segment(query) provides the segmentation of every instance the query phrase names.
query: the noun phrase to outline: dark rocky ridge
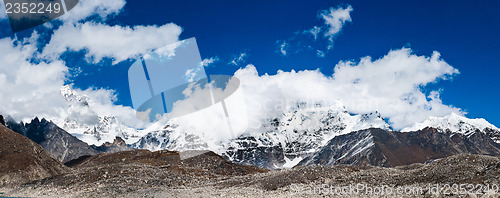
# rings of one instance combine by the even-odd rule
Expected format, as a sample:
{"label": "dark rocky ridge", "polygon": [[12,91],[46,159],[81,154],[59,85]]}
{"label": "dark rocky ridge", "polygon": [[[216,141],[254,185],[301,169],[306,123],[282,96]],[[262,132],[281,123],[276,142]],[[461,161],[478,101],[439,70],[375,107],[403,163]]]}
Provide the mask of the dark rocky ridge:
{"label": "dark rocky ridge", "polygon": [[39,144],[57,159],[64,163],[77,159],[83,156],[89,156],[101,153],[108,153],[132,150],[132,148],[128,147],[123,139],[117,136],[113,142],[113,143],[106,142],[100,146],[90,145],[80,140],[56,125],[52,122],[45,119],[40,120],[37,118],[33,119],[30,123],[26,124],[22,122],[18,123],[8,116],[6,122],[6,126],[12,130],[29,138]]}
{"label": "dark rocky ridge", "polygon": [[73,136],[52,122],[45,119],[40,120],[37,118],[33,119],[30,124],[16,123],[12,118],[7,119],[6,126],[14,131],[27,137],[40,145],[57,159],[64,163],[82,156],[99,154],[99,152],[84,142]]}
{"label": "dark rocky ridge", "polygon": [[309,165],[314,164],[331,165],[344,164],[367,165],[390,167],[426,162],[435,159],[444,158],[452,155],[461,154],[478,154],[494,156],[500,156],[500,144],[494,142],[487,134],[477,131],[468,136],[457,133],[444,133],[432,128],[426,128],[422,130],[414,132],[398,132],[379,129],[371,129],[363,130],[335,137],[325,146],[319,151],[301,161],[298,165]]}

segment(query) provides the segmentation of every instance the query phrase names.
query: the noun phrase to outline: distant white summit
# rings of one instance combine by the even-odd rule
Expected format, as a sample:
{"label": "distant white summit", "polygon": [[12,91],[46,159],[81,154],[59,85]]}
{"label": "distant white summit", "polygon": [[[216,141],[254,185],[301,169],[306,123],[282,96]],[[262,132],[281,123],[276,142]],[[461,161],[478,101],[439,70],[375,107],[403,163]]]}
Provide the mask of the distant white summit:
{"label": "distant white summit", "polygon": [[404,132],[421,130],[427,127],[435,128],[444,132],[449,131],[451,132],[467,134],[475,132],[477,130],[484,132],[488,130],[494,130],[499,131],[499,129],[484,119],[480,118],[476,119],[470,119],[452,112],[451,114],[443,117],[430,117],[422,123],[418,123],[411,127],[406,128],[402,130]]}

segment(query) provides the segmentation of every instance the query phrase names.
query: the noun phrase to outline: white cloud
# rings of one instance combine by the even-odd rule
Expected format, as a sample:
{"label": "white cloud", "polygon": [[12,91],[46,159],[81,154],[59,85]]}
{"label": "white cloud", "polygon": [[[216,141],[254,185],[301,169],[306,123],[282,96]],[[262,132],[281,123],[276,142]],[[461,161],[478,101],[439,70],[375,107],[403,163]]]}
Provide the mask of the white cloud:
{"label": "white cloud", "polygon": [[207,67],[212,64],[220,60],[219,59],[218,57],[212,57],[210,58],[204,59],[201,63],[201,64],[203,67]]}
{"label": "white cloud", "polygon": [[[90,124],[97,121],[97,116],[111,115],[115,116],[123,123],[131,127],[143,128],[145,123],[137,119],[135,110],[129,107],[114,104],[116,97],[114,90],[90,88],[75,91],[90,98],[90,108],[84,108],[76,106],[70,101],[66,101],[61,94],[61,87],[70,80],[69,69],[65,62],[61,60],[60,55],[67,51],[84,51],[88,60],[95,63],[106,57],[112,58],[115,63],[147,53],[151,50],[176,42],[182,30],[179,26],[171,23],[160,26],[136,26],[132,27],[110,26],[104,23],[109,18],[123,10],[126,0],[80,0],[76,7],[59,19],[63,24],[51,35],[49,43],[40,43],[36,32],[29,38],[22,40],[7,38],[0,39],[0,88],[0,114],[12,116],[14,119],[28,121],[36,116],[54,120],[75,119],[84,124]],[[7,18],[1,1],[0,19]],[[49,23],[46,28],[54,28]],[[79,67],[73,73],[79,73]],[[91,17],[92,21],[84,22]]]}
{"label": "white cloud", "polygon": [[[132,127],[143,128],[145,124],[136,118],[136,112],[132,108],[114,104],[116,97],[114,90],[89,88],[85,90],[74,90],[81,95],[87,95],[91,102],[89,108],[78,107],[63,98],[60,92],[61,87],[69,81],[69,69],[60,58],[61,54],[68,51],[84,51],[89,62],[97,62],[105,58],[112,58],[115,63],[147,53],[151,50],[176,42],[182,30],[179,26],[172,24],[145,26],[124,27],[120,26],[110,26],[104,23],[108,18],[121,12],[126,4],[125,0],[80,0],[79,4],[68,13],[58,19],[64,23],[51,34],[49,43],[40,43],[36,32],[29,38],[22,40],[6,38],[0,39],[0,84],[1,88],[0,93],[0,113],[11,116],[17,120],[29,120],[36,116],[56,120],[71,118],[87,124],[96,121],[97,116],[114,115],[122,122]],[[0,13],[0,19],[7,18],[6,13]],[[92,21],[84,22],[91,17]],[[46,28],[54,28],[48,24]],[[74,73],[79,73],[77,68]]]}
{"label": "white cloud", "polygon": [[[378,111],[382,116],[387,117],[395,129],[401,129],[422,121],[431,116],[444,116],[452,113],[463,114],[460,109],[443,104],[439,96],[439,91],[433,91],[426,95],[420,88],[424,86],[442,79],[447,79],[459,72],[441,59],[439,53],[435,52],[429,57],[414,55],[410,49],[404,48],[399,50],[390,51],[387,55],[377,60],[373,60],[369,57],[362,58],[359,62],[340,62],[336,65],[332,76],[326,76],[318,70],[293,71],[289,72],[278,71],[276,75],[259,75],[255,66],[249,65],[237,71],[234,76],[241,81],[238,90],[234,82],[234,87],[224,90],[198,86],[191,86],[183,92],[186,98],[175,103],[171,113],[163,117],[173,118],[169,121],[163,120],[159,121],[160,125],[166,125],[175,126],[176,131],[191,134],[197,135],[209,144],[216,144],[219,140],[223,142],[247,132],[252,132],[259,129],[262,124],[293,110],[299,102],[306,102],[305,106],[313,107],[317,104],[321,104],[334,110],[344,110],[342,104],[349,113],[357,114],[372,113]],[[226,105],[227,117],[220,103],[213,105],[209,99],[211,91],[215,95],[224,96]],[[213,146],[209,145],[212,150],[221,144]],[[174,132],[174,136],[180,135]]]}
{"label": "white cloud", "polygon": [[[90,109],[76,107],[70,102],[66,101],[61,93],[61,88],[64,84],[68,76],[68,68],[62,60],[45,61],[37,59],[36,47],[37,45],[38,35],[35,31],[32,36],[21,41],[13,40],[9,38],[0,39],[0,62],[2,62],[0,69],[0,114],[12,116],[15,120],[31,121],[35,116],[46,118],[50,120],[63,120],[67,118],[71,118],[85,124],[90,122],[97,121],[97,116],[110,115],[115,115],[124,123],[130,126],[140,128],[145,126],[144,123],[137,119],[135,111],[131,108],[112,104],[117,100],[113,90],[99,89],[75,90],[81,95],[85,95],[91,100]],[[30,60],[36,60],[31,63]]]}
{"label": "white cloud", "polygon": [[57,58],[60,54],[68,50],[75,51],[86,50],[86,55],[89,61],[98,62],[105,57],[113,58],[115,63],[147,53],[152,50],[176,42],[182,30],[179,26],[171,23],[160,26],[136,26],[132,27],[112,26],[96,23],[89,22],[75,25],[69,24],[65,24],[55,31],[50,41],[43,51],[46,55]]}
{"label": "white cloud", "polygon": [[32,63],[28,60],[32,59],[36,49],[36,41],[38,36],[35,32],[31,37],[22,41],[17,41],[6,38],[0,39],[0,62],[2,63],[0,67],[0,113],[6,115],[10,115],[19,120],[21,119],[32,118],[36,116],[45,117],[59,115],[64,109],[64,100],[59,92],[60,87],[63,86],[67,71],[67,68],[62,61]]}
{"label": "white cloud", "polygon": [[102,19],[107,19],[111,15],[117,14],[122,10],[126,3],[125,0],[80,0],[78,4],[71,10],[60,18],[63,22],[68,23],[76,23],[91,16],[98,16]]}
{"label": "white cloud", "polygon": [[283,41],[280,46],[280,50],[281,54],[283,54],[285,57],[287,54],[287,42],[285,41]]}
{"label": "white cloud", "polygon": [[98,116],[116,116],[120,122],[125,124],[130,127],[139,128],[145,127],[146,123],[145,123],[137,118],[136,111],[130,107],[126,106],[118,105],[113,104],[117,101],[117,96],[114,90],[105,89],[101,88],[99,89],[93,88],[89,88],[85,90],[72,89],[80,95],[89,97],[89,106],[92,112],[87,114]]}
{"label": "white cloud", "polygon": [[[442,103],[437,90],[426,95],[420,88],[439,79],[445,79],[459,72],[441,59],[438,52],[433,53],[431,57],[413,55],[410,49],[404,49],[395,50],[378,60],[373,60],[369,57],[362,58],[359,62],[341,62],[336,65],[332,76],[325,76],[320,71],[280,72],[274,76],[267,75],[259,76],[255,67],[251,65],[234,73],[241,81],[241,85],[247,99],[247,106],[249,118],[264,118],[281,113],[287,101],[314,101],[337,100],[342,102],[351,113],[366,113],[378,111],[384,116],[389,118],[395,128],[400,129],[425,120],[430,116],[444,116],[454,112],[462,115],[461,110]],[[0,91],[0,113],[10,115],[17,119],[30,119],[36,116],[50,118],[75,115],[86,117],[90,112],[67,109],[68,105],[59,92],[67,78],[68,68],[58,57],[64,52],[85,50],[88,59],[96,63],[106,57],[113,58],[117,62],[131,58],[177,41],[182,29],[177,25],[121,27],[89,22],[76,24],[72,23],[97,13],[102,19],[117,13],[126,5],[124,1],[106,1],[89,0],[81,2],[81,7],[71,11],[72,15],[62,19],[67,22],[54,32],[49,43],[45,47],[42,54],[37,53],[36,32],[31,38],[21,41],[13,40],[9,38],[0,39]],[[124,123],[140,127],[133,108],[114,105],[116,96],[112,90],[100,89],[77,90],[93,99],[93,113],[101,115],[114,114]],[[312,28],[309,32],[316,39],[321,35],[328,40],[329,50],[335,36],[341,31],[343,25],[350,20],[351,7],[332,9],[321,12],[320,16],[325,20],[325,26]],[[229,63],[239,65],[245,61],[247,54],[243,53]],[[280,52],[285,55],[289,46],[290,41],[285,41],[281,44]],[[48,61],[33,63],[29,61],[38,57],[51,57]],[[202,63],[211,64],[217,60],[207,59]],[[317,56],[324,56],[324,51],[318,49]]]}
{"label": "white cloud", "polygon": [[317,50],[317,56],[320,57],[325,57],[325,55],[324,51],[320,50]]}
{"label": "white cloud", "polygon": [[321,29],[321,28],[317,26],[315,26],[309,30],[305,30],[304,33],[308,33],[312,35],[314,39],[315,40],[319,39],[318,38],[319,33],[320,35]]}
{"label": "white cloud", "polygon": [[[352,21],[350,14],[353,10],[352,6],[348,5],[344,8],[345,7],[330,8],[326,10],[320,10],[318,17],[322,20],[324,24],[319,26],[313,26],[312,28],[305,30],[296,32],[294,36],[284,41],[277,41],[279,52],[286,55],[287,51],[293,50],[296,52],[304,50],[312,50],[319,57],[324,57],[329,50],[333,49],[334,40],[336,36],[340,33],[344,25],[348,22]],[[314,43],[324,42],[324,44],[314,44]]]}
{"label": "white cloud", "polygon": [[238,90],[239,80],[235,78],[228,79],[231,76],[218,76],[222,78],[228,77],[227,82],[221,87],[214,84],[210,85],[199,85],[191,84],[183,93],[187,98],[175,102],[172,111],[164,116],[171,119],[169,123],[164,120],[160,120],[159,123],[166,122],[162,126],[169,125],[175,125],[179,132],[198,135],[209,144],[218,144],[209,147],[213,149],[222,145],[216,142],[231,140],[231,138],[235,138],[242,134],[247,128],[248,119],[246,116],[245,98],[241,89]]}
{"label": "white cloud", "polygon": [[431,57],[413,55],[410,49],[405,48],[398,50],[390,51],[387,55],[377,60],[373,60],[369,57],[362,58],[358,63],[350,62],[341,62],[336,65],[332,76],[325,76],[320,71],[280,72],[273,76],[267,75],[259,76],[255,67],[251,65],[237,71],[235,75],[241,80],[243,90],[248,101],[247,106],[250,118],[266,118],[281,113],[289,101],[326,101],[325,103],[337,100],[344,104],[348,111],[356,114],[373,112],[378,111],[385,117],[389,118],[394,128],[399,129],[421,122],[431,116],[444,116],[453,112],[463,114],[460,109],[443,104],[437,91],[427,95],[420,88],[441,79],[447,79],[453,75],[458,74],[458,71],[441,59],[438,52],[434,52]]}
{"label": "white cloud", "polygon": [[330,10],[321,11],[323,12],[319,15],[324,19],[327,31],[324,34],[325,38],[326,36],[330,42],[328,49],[331,49],[333,46],[333,40],[336,35],[340,32],[344,24],[351,21],[350,12],[354,10],[353,9],[349,4],[346,8],[339,7],[335,9],[333,8],[328,9]]}
{"label": "white cloud", "polygon": [[235,66],[239,65],[245,61],[247,57],[247,54],[245,53],[241,53],[238,57],[234,58],[230,63],[230,64],[237,65]]}

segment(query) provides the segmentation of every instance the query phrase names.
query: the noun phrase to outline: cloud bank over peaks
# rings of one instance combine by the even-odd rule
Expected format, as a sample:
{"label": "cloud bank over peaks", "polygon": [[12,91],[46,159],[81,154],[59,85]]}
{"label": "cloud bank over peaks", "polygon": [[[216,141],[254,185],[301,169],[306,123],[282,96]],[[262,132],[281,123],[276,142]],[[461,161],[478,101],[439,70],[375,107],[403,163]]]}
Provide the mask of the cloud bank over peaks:
{"label": "cloud bank over peaks", "polygon": [[334,68],[334,75],[325,77],[319,70],[312,71],[286,72],[280,71],[275,75],[267,75],[259,76],[255,66],[249,65],[245,68],[238,70],[235,74],[241,81],[241,85],[247,99],[247,107],[250,118],[271,117],[283,112],[291,101],[308,101],[328,103],[332,101],[340,101],[349,113],[360,114],[369,113],[378,111],[382,116],[388,118],[393,128],[400,129],[411,126],[425,120],[430,116],[444,116],[453,113],[464,115],[461,109],[448,105],[443,104],[437,90],[425,95],[421,88],[439,80],[447,80],[460,72],[441,59],[439,52],[434,52],[430,57],[415,55],[408,47],[397,50],[393,50],[380,59],[374,60],[370,57],[361,58],[360,62],[345,61],[339,62]]}
{"label": "cloud bank over peaks", "polygon": [[49,62],[41,61],[35,63],[31,61],[37,49],[37,43],[38,35],[35,31],[31,37],[19,41],[8,38],[0,39],[0,61],[2,64],[0,68],[0,105],[0,114],[9,115],[18,120],[32,118],[39,115],[40,117],[58,115],[64,108],[64,100],[59,92],[60,87],[63,86],[68,70],[63,61],[58,60]]}
{"label": "cloud bank over peaks", "polygon": [[[89,62],[96,63],[105,58],[111,58],[115,63],[147,53],[154,49],[176,42],[183,29],[173,23],[145,26],[140,25],[131,27],[105,24],[108,18],[120,13],[126,4],[125,0],[81,0],[68,14],[60,18],[59,23],[48,24],[45,28],[56,28],[52,34],[40,36],[35,29],[33,34],[25,38],[0,38],[0,88],[0,114],[9,115],[18,121],[28,121],[36,116],[51,119],[76,119],[85,124],[91,124],[97,121],[98,116],[112,115],[129,125],[136,128],[141,128],[145,125],[137,119],[135,111],[131,108],[113,104],[117,97],[113,90],[90,87],[85,90],[74,90],[81,95],[86,95],[89,99],[89,108],[82,108],[71,101],[65,100],[61,93],[61,89],[70,79],[70,70],[76,69],[76,73],[81,72],[84,68],[70,68],[61,56],[66,52],[83,52]],[[5,12],[0,18],[7,19]]]}
{"label": "cloud bank over peaks", "polygon": [[60,92],[66,101],[67,109],[59,118],[55,118],[60,121],[65,120],[73,120],[80,124],[89,125],[97,124],[99,117],[116,117],[121,122],[125,124],[129,127],[138,128],[144,128],[148,124],[136,118],[136,111],[130,107],[120,105],[116,105],[113,103],[117,100],[117,96],[114,90],[90,88],[83,90],[72,88],[72,85],[67,85],[60,88]]}
{"label": "cloud bank over peaks", "polygon": [[[76,119],[80,122],[87,124],[97,121],[98,117],[104,115],[113,115],[128,125],[135,128],[142,128],[146,125],[136,118],[136,112],[131,108],[114,104],[116,96],[113,90],[95,88],[91,87],[85,90],[77,90],[83,95],[87,95],[92,101],[90,109],[74,106],[61,95],[61,89],[69,78],[69,68],[59,56],[70,48],[87,51],[87,56],[95,60],[105,57],[113,57],[115,61],[125,60],[155,47],[178,40],[181,28],[173,24],[168,24],[161,26],[137,26],[133,28],[90,23],[76,25],[66,24],[60,28],[71,27],[74,34],[83,29],[78,35],[74,36],[56,32],[52,37],[51,42],[41,53],[39,47],[45,45],[40,38],[36,31],[31,36],[24,39],[12,38],[6,38],[0,39],[0,59],[2,63],[0,70],[0,103],[4,105],[0,106],[0,114],[12,116],[17,121],[28,121],[37,116],[46,118],[50,120],[63,120],[67,118]],[[141,37],[154,37],[155,42],[142,39]],[[129,49],[128,44],[137,46],[134,51]],[[113,42],[106,42],[114,39],[124,39]],[[91,31],[96,34],[92,36]],[[103,46],[103,42],[108,45]]]}

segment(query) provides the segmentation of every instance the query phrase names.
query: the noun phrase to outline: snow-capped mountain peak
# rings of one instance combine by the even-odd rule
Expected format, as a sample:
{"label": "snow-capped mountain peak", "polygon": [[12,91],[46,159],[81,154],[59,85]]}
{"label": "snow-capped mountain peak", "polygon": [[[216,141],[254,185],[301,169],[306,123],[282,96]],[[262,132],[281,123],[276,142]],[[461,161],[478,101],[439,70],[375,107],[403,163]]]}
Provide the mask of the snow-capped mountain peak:
{"label": "snow-capped mountain peak", "polygon": [[426,120],[424,122],[415,124],[414,126],[403,129],[404,132],[411,131],[415,131],[420,130],[427,127],[432,127],[444,131],[448,131],[460,133],[469,133],[473,132],[477,130],[484,131],[488,129],[493,130],[499,130],[499,129],[484,119],[480,118],[476,119],[470,119],[452,112],[451,114],[443,117],[430,117]]}
{"label": "snow-capped mountain peak", "polygon": [[484,119],[480,118],[476,119],[470,119],[452,112],[451,114],[443,117],[430,117],[422,123],[418,123],[411,127],[406,128],[400,131],[406,132],[411,131],[417,131],[429,127],[437,129],[438,131],[445,132],[460,133],[468,136],[473,134],[479,131],[479,132],[487,134],[490,138],[494,140],[495,142],[500,143],[500,129],[490,123]]}
{"label": "snow-capped mountain peak", "polygon": [[60,90],[63,97],[68,103],[68,111],[67,115],[61,118],[52,120],[63,129],[90,145],[100,145],[106,142],[112,142],[116,137],[120,137],[126,141],[129,144],[136,142],[140,138],[141,134],[138,130],[127,126],[120,122],[116,116],[107,114],[99,115],[93,108],[94,101],[88,96],[73,89],[68,85],[64,85]]}
{"label": "snow-capped mountain peak", "polygon": [[378,128],[390,130],[391,128],[378,112],[354,115],[347,112],[342,104],[335,103],[330,105],[325,105],[317,103],[311,104],[300,102],[283,111],[281,115],[261,119],[259,126],[248,128],[246,132],[239,136],[224,142],[214,142],[195,134],[203,134],[185,130],[189,128],[177,126],[175,119],[168,121],[166,125],[158,125],[156,130],[148,128],[151,132],[139,140],[133,147],[154,150],[166,149],[173,150],[211,150],[226,157],[232,161],[243,164],[256,164],[263,167],[276,168],[292,167],[304,157],[315,152],[328,142],[333,137],[368,128]]}

